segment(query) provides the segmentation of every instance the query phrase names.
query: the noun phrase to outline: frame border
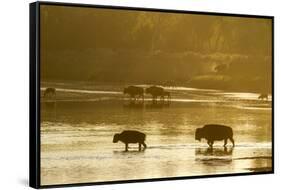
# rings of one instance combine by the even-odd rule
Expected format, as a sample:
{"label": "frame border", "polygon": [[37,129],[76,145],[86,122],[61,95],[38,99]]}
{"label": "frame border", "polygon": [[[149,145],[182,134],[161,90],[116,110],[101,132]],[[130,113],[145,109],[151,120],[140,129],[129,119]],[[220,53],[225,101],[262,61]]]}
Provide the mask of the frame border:
{"label": "frame border", "polygon": [[[262,15],[237,14],[233,13],[206,12],[182,10],[163,9],[153,8],[131,7],[122,6],[104,5],[85,4],[41,1],[37,1],[29,4],[29,35],[30,43],[29,47],[30,51],[29,57],[30,61],[29,70],[30,70],[29,81],[29,135],[29,186],[35,188],[49,188],[66,187],[87,186],[94,185],[117,184],[143,182],[165,181],[174,180],[194,179],[203,178],[228,177],[267,174],[274,174],[275,169],[274,166],[275,159],[274,136],[274,128],[275,124],[274,117],[274,63],[274,16]],[[41,185],[41,178],[40,180],[41,173],[40,169],[41,165],[40,132],[40,5],[58,6],[88,8],[98,8],[114,10],[141,11],[184,14],[190,14],[214,16],[219,16],[252,18],[271,19],[272,41],[272,45],[271,49],[272,53],[272,115],[272,126],[271,130],[272,140],[272,171],[253,172],[220,174],[215,174],[195,176],[182,176],[176,177],[154,178],[143,179],[125,180],[119,180],[109,181],[63,184]]]}
{"label": "frame border", "polygon": [[40,143],[40,86],[40,68],[39,70],[40,62],[40,23],[39,25],[40,17],[40,10],[39,6],[40,6],[39,2],[29,3],[29,39],[30,37],[29,44],[29,57],[30,61],[29,68],[29,112],[29,186],[35,188],[40,188],[40,157]]}

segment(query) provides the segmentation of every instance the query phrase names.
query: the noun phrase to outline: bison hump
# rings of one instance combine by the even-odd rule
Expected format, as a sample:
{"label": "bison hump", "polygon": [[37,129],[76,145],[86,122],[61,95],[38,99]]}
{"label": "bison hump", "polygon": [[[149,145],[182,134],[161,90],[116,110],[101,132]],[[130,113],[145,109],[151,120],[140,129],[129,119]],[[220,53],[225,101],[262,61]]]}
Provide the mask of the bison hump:
{"label": "bison hump", "polygon": [[144,133],[134,130],[126,130],[124,131],[120,134],[127,135],[144,135]]}
{"label": "bison hump", "polygon": [[222,129],[231,129],[231,127],[225,125],[217,124],[208,124],[206,125],[202,128],[207,129],[219,129],[217,130]]}

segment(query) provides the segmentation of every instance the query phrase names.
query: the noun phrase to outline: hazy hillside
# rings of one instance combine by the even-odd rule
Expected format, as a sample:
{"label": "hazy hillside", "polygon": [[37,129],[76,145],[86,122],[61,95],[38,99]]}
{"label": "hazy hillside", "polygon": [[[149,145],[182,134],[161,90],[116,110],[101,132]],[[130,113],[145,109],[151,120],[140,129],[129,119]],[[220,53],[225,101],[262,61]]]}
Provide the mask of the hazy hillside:
{"label": "hazy hillside", "polygon": [[43,80],[80,80],[104,82],[132,82],[179,85],[207,88],[214,88],[230,90],[257,91],[262,92],[271,90],[271,48],[272,44],[271,37],[271,20],[265,19],[211,16],[147,12],[123,11],[100,9],[42,6],[41,11],[41,72]]}

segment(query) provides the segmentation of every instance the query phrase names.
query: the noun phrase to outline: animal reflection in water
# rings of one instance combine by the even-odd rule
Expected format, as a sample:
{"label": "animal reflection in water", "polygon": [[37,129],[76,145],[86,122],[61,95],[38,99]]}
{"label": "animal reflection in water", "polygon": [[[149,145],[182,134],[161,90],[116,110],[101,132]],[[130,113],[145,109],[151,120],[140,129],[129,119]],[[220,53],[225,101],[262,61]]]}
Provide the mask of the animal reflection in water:
{"label": "animal reflection in water", "polygon": [[263,100],[268,100],[268,94],[264,93],[263,93],[259,95],[258,99]]}
{"label": "animal reflection in water", "polygon": [[159,102],[153,102],[149,104],[146,104],[146,108],[151,109],[166,108],[170,106],[170,103],[169,102],[165,102],[161,101]]}
{"label": "animal reflection in water", "polygon": [[55,114],[57,105],[56,101],[46,101],[42,104],[44,104],[44,106],[50,113],[53,112],[54,112]]}
{"label": "animal reflection in water", "polygon": [[232,128],[224,125],[214,124],[208,124],[201,128],[197,128],[195,134],[195,140],[197,140],[201,141],[202,138],[205,138],[207,141],[207,145],[208,143],[209,147],[213,147],[214,141],[224,140],[224,148],[227,144],[227,140],[229,139],[232,142],[233,148],[235,145],[233,137],[233,133]]}
{"label": "animal reflection in water", "polygon": [[233,151],[233,147],[228,147],[230,148],[225,147],[221,148],[215,148],[209,147],[207,148],[197,148],[195,149],[196,161],[208,166],[216,166],[227,165],[231,163],[233,159],[232,158]]}
{"label": "animal reflection in water", "polygon": [[170,106],[170,104],[162,102],[154,102],[145,104],[144,102],[138,102],[140,101],[134,102],[136,101],[131,101],[128,103],[124,103],[123,106],[124,108],[135,109],[142,109],[146,108],[147,109],[151,109],[166,108]]}
{"label": "animal reflection in water", "polygon": [[139,147],[139,151],[141,151],[141,147],[143,144],[144,150],[145,150],[147,146],[144,141],[145,141],[146,135],[144,133],[137,131],[131,130],[127,130],[120,133],[118,133],[114,135],[113,139],[113,143],[117,143],[119,141],[123,142],[125,145],[125,151],[127,152],[129,147],[127,146],[131,143],[138,143]]}
{"label": "animal reflection in water", "polygon": [[124,109],[125,108],[136,109],[144,109],[145,107],[145,106],[144,102],[137,102],[131,101],[128,103],[123,104]]}
{"label": "animal reflection in water", "polygon": [[129,86],[123,89],[125,90],[123,91],[124,95],[128,94],[130,97],[130,102],[136,103],[138,100],[142,100],[143,103],[144,101],[144,89],[142,87],[134,86]]}
{"label": "animal reflection in water", "polygon": [[157,102],[158,97],[160,97],[160,101],[165,102],[165,98],[166,98],[166,102],[169,103],[170,103],[171,97],[170,92],[164,90],[164,88],[157,86],[152,86],[147,88],[146,87],[145,93],[148,94],[152,95],[152,100],[153,104],[156,104]]}
{"label": "animal reflection in water", "polygon": [[233,152],[233,147],[228,147],[230,148],[225,147],[221,148],[215,148],[209,147],[207,148],[196,148],[195,151],[195,155],[212,156],[231,156]]}

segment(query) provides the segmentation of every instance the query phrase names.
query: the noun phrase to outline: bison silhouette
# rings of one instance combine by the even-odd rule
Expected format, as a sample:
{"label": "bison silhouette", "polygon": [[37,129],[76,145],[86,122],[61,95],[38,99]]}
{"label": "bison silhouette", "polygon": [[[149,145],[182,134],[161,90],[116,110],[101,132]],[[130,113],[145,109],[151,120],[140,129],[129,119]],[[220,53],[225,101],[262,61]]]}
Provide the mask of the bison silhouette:
{"label": "bison silhouette", "polygon": [[113,139],[113,143],[117,143],[119,141],[123,142],[125,145],[125,151],[128,151],[128,144],[131,143],[138,143],[139,145],[139,151],[141,151],[141,145],[143,145],[145,150],[146,146],[147,147],[144,141],[145,141],[146,135],[144,133],[137,131],[131,130],[127,130],[120,133],[115,134]]}
{"label": "bison silhouette", "polygon": [[144,89],[142,87],[134,86],[129,86],[125,88],[124,89],[124,94],[126,94],[130,95],[131,100],[132,100],[136,101],[138,97],[139,98],[142,98],[142,101],[144,101]]}
{"label": "bison silhouette", "polygon": [[202,138],[204,138],[207,140],[207,144],[212,148],[213,147],[214,141],[224,140],[224,148],[227,144],[227,141],[229,138],[232,143],[234,148],[235,145],[233,137],[233,133],[232,128],[224,125],[214,124],[208,124],[201,128],[197,128],[195,134],[195,139],[201,141]]}
{"label": "bison silhouette", "polygon": [[263,100],[263,99],[268,100],[268,94],[263,93],[259,95],[258,99]]}
{"label": "bison silhouette", "polygon": [[160,97],[164,102],[165,97],[167,97],[168,102],[171,98],[170,92],[165,91],[164,88],[157,86],[152,86],[147,88],[146,88],[145,92],[146,94],[150,94],[152,95],[152,99],[154,103],[155,102],[157,101],[157,97]]}
{"label": "bison silhouette", "polygon": [[44,97],[52,97],[56,95],[56,89],[54,88],[46,88],[44,92]]}

